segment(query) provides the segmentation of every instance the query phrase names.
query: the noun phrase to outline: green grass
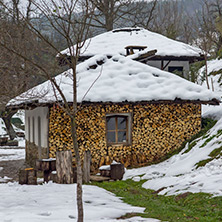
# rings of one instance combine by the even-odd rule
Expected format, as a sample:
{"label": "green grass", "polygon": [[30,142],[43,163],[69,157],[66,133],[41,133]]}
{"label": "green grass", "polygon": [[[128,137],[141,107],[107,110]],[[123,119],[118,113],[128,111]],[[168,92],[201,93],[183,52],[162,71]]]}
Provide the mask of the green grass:
{"label": "green grass", "polygon": [[205,165],[213,160],[213,158],[210,158],[202,160],[195,164],[196,168],[197,170],[197,168],[205,166]]}
{"label": "green grass", "polygon": [[215,149],[208,155],[213,158],[214,158],[218,157],[222,155],[222,147]]}
{"label": "green grass", "polygon": [[202,137],[202,139],[206,138],[210,135],[205,134],[208,132],[209,128],[210,129],[215,125],[217,121],[207,118],[203,118],[202,120],[202,124],[201,131],[196,134],[193,136],[188,140],[187,140],[183,143],[181,148],[179,149],[182,150],[185,146],[188,141],[190,143],[188,149],[183,153],[187,153],[196,145],[197,141],[194,141],[197,139],[201,137]]}
{"label": "green grass", "polygon": [[195,164],[196,165],[196,169],[197,168],[204,166],[208,163],[216,158],[220,158],[218,157],[222,156],[222,145],[221,147],[213,150],[209,155],[210,158],[203,160],[202,160]]}
{"label": "green grass", "polygon": [[183,153],[188,153],[197,143],[197,141],[195,141],[191,142],[188,146],[188,149],[184,151],[186,152]]}
{"label": "green grass", "polygon": [[119,197],[123,197],[123,201],[134,206],[145,207],[145,212],[142,214],[128,214],[124,217],[129,217],[137,215],[148,218],[155,218],[163,221],[167,221],[171,222],[178,221],[182,222],[185,221],[216,222],[222,221],[222,197],[215,197],[213,198],[210,194],[198,193],[197,194],[187,193],[181,196],[170,196],[158,195],[152,190],[145,189],[140,186],[144,183],[144,181],[136,182],[129,180],[125,181],[108,182],[98,183],[92,183],[114,193]]}
{"label": "green grass", "polygon": [[204,143],[199,147],[202,148],[208,144],[212,139],[216,137],[216,135],[211,136],[210,138],[206,139]]}

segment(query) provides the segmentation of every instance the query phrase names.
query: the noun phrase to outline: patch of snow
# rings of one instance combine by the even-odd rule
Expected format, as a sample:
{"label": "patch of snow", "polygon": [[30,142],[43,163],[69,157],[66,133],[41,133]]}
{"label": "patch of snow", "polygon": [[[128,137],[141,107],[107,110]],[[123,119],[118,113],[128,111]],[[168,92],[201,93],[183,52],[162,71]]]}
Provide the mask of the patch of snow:
{"label": "patch of snow", "polygon": [[[208,68],[208,79],[211,91],[212,89],[212,82],[213,84],[213,88],[215,92],[221,96],[222,96],[222,78],[221,80],[222,74],[222,59],[214,59],[207,62]],[[202,105],[202,117],[207,118],[218,120],[222,117],[222,105],[218,106],[204,105]],[[205,66],[204,66],[199,70],[199,74],[198,83],[200,84],[204,87],[207,88],[207,86],[205,78]],[[214,75],[210,75],[211,72],[220,71],[221,69],[221,74]]]}
{"label": "patch of snow", "polygon": [[[143,101],[173,100],[177,99],[186,100],[192,100],[209,101],[215,98],[216,99],[220,100],[220,96],[201,86],[193,83],[173,74],[141,63],[119,55],[114,56],[109,59],[104,55],[98,55],[78,65],[77,69],[78,89],[77,101],[80,102],[84,101],[91,102],[121,102],[126,101],[130,102]],[[12,100],[8,105],[13,105],[36,100],[40,103],[52,102],[56,101],[53,88],[50,82],[46,80],[46,82],[26,92]],[[72,88],[72,76],[71,69],[55,77],[56,82],[58,83],[68,102],[72,102],[73,97]],[[93,64],[97,64],[98,61],[103,61],[104,65],[98,65],[93,69],[89,68]],[[59,94],[57,94],[57,100],[61,99]]]}
{"label": "patch of snow", "polygon": [[[3,136],[10,137],[7,134],[5,125],[2,119],[0,117],[0,137]],[[15,118],[15,117],[21,119],[22,122],[25,123],[24,110],[20,110],[12,117]],[[25,139],[21,137],[18,137],[14,139],[18,141],[18,146],[21,147],[25,147]],[[21,129],[16,127],[16,126],[12,124],[13,128],[14,128],[15,132],[23,132],[24,134],[24,130]]]}
{"label": "patch of snow", "polygon": [[204,105],[202,105],[202,117],[205,118],[210,118],[216,120],[217,120],[221,119],[222,115],[222,104],[218,105],[220,106]]}
{"label": "patch of snow", "polygon": [[1,148],[0,146],[0,161],[4,161],[17,160],[25,159],[25,149],[21,149],[7,148]]}
{"label": "patch of snow", "polygon": [[2,119],[0,117],[0,136],[5,136],[7,134],[5,129],[6,129],[5,125]]}
{"label": "patch of snow", "polygon": [[98,169],[101,170],[110,170],[111,169],[110,165],[103,165]]}
{"label": "patch of snow", "polygon": [[55,161],[57,159],[55,158],[50,158],[46,159],[42,159],[42,161]]}
{"label": "patch of snow", "polygon": [[[51,183],[36,186],[28,185],[20,185],[16,183],[0,184],[1,195],[0,208],[0,217],[2,221],[9,221],[14,222],[18,221],[27,222],[33,222],[52,221],[61,222],[76,221],[77,216],[76,197],[76,185],[66,185],[56,184],[49,182]],[[138,221],[155,222],[159,220],[151,219],[145,219],[137,217],[125,220],[118,220],[114,219],[129,213],[138,212],[142,213],[145,208],[131,206],[122,202],[122,200],[111,193],[101,188],[95,186],[85,185],[83,186],[84,216],[86,222],[115,222],[122,221],[134,222]]]}
{"label": "patch of snow", "polygon": [[0,183],[6,183],[12,179],[13,178],[10,178],[6,176],[2,177],[4,178],[0,177]]}
{"label": "patch of snow", "polygon": [[21,147],[25,147],[25,139],[22,139],[18,140],[18,146]]}
{"label": "patch of snow", "polygon": [[128,219],[122,220],[124,219],[120,220],[114,220],[117,222],[161,222],[159,220],[150,218],[135,217],[133,217]]}
{"label": "patch of snow", "polygon": [[[221,84],[222,84],[221,80],[222,68],[222,59],[214,59],[207,62],[207,66],[208,74],[207,72],[209,84],[210,89],[215,91],[216,92],[220,92],[218,93],[222,94],[222,89]],[[205,64],[198,72],[199,76],[198,77],[198,81],[197,79],[198,84],[202,85],[206,88],[207,88],[207,84],[205,78],[205,71],[206,69]],[[209,75],[213,72],[220,71],[221,69],[221,74],[213,75]],[[213,88],[212,86],[213,83]]]}

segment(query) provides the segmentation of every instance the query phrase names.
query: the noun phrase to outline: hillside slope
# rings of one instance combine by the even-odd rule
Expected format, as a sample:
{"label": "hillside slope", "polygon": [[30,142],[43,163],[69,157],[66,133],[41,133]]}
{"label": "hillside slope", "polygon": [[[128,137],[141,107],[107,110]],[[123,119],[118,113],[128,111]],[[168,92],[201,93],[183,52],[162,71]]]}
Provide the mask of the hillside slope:
{"label": "hillside slope", "polygon": [[[216,196],[222,196],[222,118],[222,106],[211,106],[202,106],[202,116],[205,118],[212,118],[218,121],[209,131],[199,138],[196,139],[191,142],[186,144],[185,148],[178,154],[173,156],[169,159],[161,163],[145,167],[135,169],[127,170],[124,176],[124,180],[132,178],[135,181],[139,181],[142,179],[148,180],[143,185],[144,188],[150,189],[159,190],[159,194],[163,194],[170,195],[188,192],[194,192],[192,193],[203,192],[210,193]],[[209,74],[209,78],[212,79],[215,91],[222,95],[222,60],[213,60],[208,63]],[[203,67],[200,71],[200,75],[203,75],[204,69]],[[205,81],[201,83],[205,86]]]}
{"label": "hillside slope", "polygon": [[[222,144],[222,119],[220,119],[213,128],[212,128],[203,136],[193,141],[189,144],[178,154],[163,162],[158,164],[136,169],[127,170],[123,179],[127,179],[131,178],[136,181],[143,179],[148,180],[143,185],[144,188],[156,190],[163,189],[158,193],[170,195],[188,192],[203,192],[210,193],[215,195],[222,196]],[[193,149],[189,149],[193,146]]]}

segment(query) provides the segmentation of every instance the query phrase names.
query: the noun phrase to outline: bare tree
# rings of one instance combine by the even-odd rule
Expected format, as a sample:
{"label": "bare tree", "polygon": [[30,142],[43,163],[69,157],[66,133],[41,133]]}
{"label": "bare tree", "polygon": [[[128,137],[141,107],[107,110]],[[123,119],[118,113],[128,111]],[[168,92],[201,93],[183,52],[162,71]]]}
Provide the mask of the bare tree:
{"label": "bare tree", "polygon": [[218,33],[215,22],[216,18],[213,11],[212,10],[212,1],[210,1],[204,0],[204,4],[202,6],[201,11],[198,12],[193,19],[192,27],[195,31],[195,38],[194,42],[197,46],[203,50],[205,61],[205,78],[208,90],[209,88],[210,90],[210,85],[208,79],[208,68],[207,61],[209,56],[215,56],[220,48],[220,44],[221,38],[220,33]]}
{"label": "bare tree", "polygon": [[148,29],[153,29],[153,22],[155,18],[155,16],[158,16],[156,12],[157,7],[158,3],[158,0],[154,0],[150,2],[144,1],[132,2],[131,5],[131,9],[132,7],[131,13],[127,14],[127,19],[130,25],[134,27],[137,26],[139,26]]}
{"label": "bare tree", "polygon": [[[52,57],[50,49],[39,39],[29,29],[27,22],[21,19],[19,13],[19,0],[13,1],[13,6],[10,11],[3,7],[4,5],[4,1],[1,6],[2,12],[0,18],[0,30],[1,34],[0,39],[1,44],[0,47],[0,79],[1,77],[0,86],[1,89],[0,94],[0,116],[3,120],[6,126],[6,130],[11,139],[14,139],[16,136],[15,132],[11,124],[11,118],[16,112],[16,110],[11,110],[6,107],[6,105],[9,101],[11,99],[32,87],[37,84],[41,82],[45,79],[37,69],[28,63],[26,57],[43,65],[47,63],[47,67],[49,68],[48,58]],[[30,21],[31,4],[28,4],[26,9],[25,20]],[[11,52],[16,50],[17,54],[13,53]],[[24,58],[17,55],[22,54]]]}
{"label": "bare tree", "polygon": [[[32,11],[32,15],[34,18],[34,13],[42,14],[47,20],[55,31],[62,35],[65,40],[68,47],[70,56],[69,59],[63,58],[68,65],[72,72],[73,101],[71,107],[59,85],[59,84],[51,74],[48,69],[37,62],[24,53],[22,53],[15,49],[9,47],[4,41],[0,41],[0,45],[12,53],[18,56],[40,72],[50,81],[55,92],[55,96],[57,103],[70,118],[71,122],[71,132],[77,169],[77,196],[78,218],[78,222],[82,222],[83,220],[82,186],[82,170],[80,154],[78,146],[76,128],[76,118],[78,109],[77,102],[77,87],[76,68],[81,49],[84,45],[86,39],[89,38],[89,25],[94,12],[94,6],[87,0],[54,0],[45,1],[41,0],[37,2],[33,0],[32,4],[36,11]],[[59,49],[35,27],[29,18],[28,20],[25,15],[19,10],[19,15],[23,22],[27,23],[27,26],[34,36],[44,42],[57,53],[59,53]],[[8,11],[13,12],[10,8],[7,8]],[[58,93],[60,99],[57,99]]]}
{"label": "bare tree", "polygon": [[156,7],[156,16],[154,17],[153,26],[153,30],[166,36],[173,39],[177,39],[180,36],[183,19],[183,7],[178,3],[181,3],[177,0],[173,1],[159,1]]}
{"label": "bare tree", "polygon": [[142,10],[142,7],[148,4],[144,1],[145,2],[139,2],[131,0],[90,0],[91,4],[96,8],[92,21],[91,26],[97,28],[108,31],[112,30],[117,26],[119,27],[118,28],[122,26],[126,27],[126,23],[130,25],[134,23],[133,18],[135,17],[136,19],[136,14]]}

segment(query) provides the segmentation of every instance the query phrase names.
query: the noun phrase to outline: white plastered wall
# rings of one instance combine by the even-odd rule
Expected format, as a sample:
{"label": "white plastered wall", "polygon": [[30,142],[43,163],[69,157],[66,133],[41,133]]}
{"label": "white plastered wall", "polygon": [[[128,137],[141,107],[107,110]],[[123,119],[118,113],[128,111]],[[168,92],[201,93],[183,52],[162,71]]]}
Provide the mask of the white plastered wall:
{"label": "white plastered wall", "polygon": [[[186,78],[188,76],[189,70],[189,61],[171,61],[165,68],[165,69],[163,70],[168,71],[168,68],[169,66],[178,67],[182,66],[184,71],[184,77]],[[161,68],[161,61],[151,60],[150,59],[147,63],[148,65],[159,68],[160,70]],[[164,66],[170,61],[165,60],[167,61],[164,61],[163,66]]]}
{"label": "white plastered wall", "polygon": [[[32,110],[25,110],[25,136],[26,140],[33,143],[38,146],[45,147],[43,148],[48,148],[48,107],[38,107]],[[39,119],[40,121],[40,130],[39,127]],[[33,121],[34,119],[34,123],[33,125]],[[29,124],[30,121],[30,126]],[[41,135],[38,134],[40,133]]]}

